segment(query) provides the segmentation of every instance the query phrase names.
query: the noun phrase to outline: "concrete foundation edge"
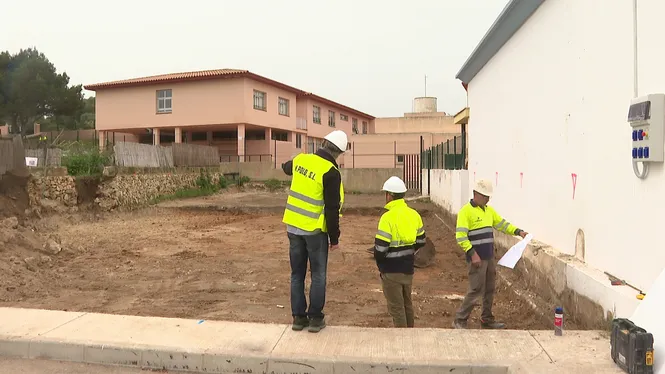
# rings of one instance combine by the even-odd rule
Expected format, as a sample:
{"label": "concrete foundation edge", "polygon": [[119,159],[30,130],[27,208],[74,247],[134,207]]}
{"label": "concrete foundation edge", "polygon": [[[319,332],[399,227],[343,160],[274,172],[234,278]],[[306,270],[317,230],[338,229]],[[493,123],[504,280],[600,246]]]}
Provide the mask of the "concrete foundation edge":
{"label": "concrete foundation edge", "polygon": [[344,373],[411,373],[434,374],[445,372],[470,374],[541,373],[540,369],[533,371],[523,364],[507,362],[427,361],[414,363],[394,361],[338,357],[334,359],[325,357],[309,358],[290,356],[256,356],[243,354],[196,352],[186,352],[178,350],[143,347],[104,345],[92,343],[74,343],[54,340],[0,337],[0,356],[12,358],[38,359],[150,369],[156,369],[187,372],[296,374],[319,373],[339,374]]}

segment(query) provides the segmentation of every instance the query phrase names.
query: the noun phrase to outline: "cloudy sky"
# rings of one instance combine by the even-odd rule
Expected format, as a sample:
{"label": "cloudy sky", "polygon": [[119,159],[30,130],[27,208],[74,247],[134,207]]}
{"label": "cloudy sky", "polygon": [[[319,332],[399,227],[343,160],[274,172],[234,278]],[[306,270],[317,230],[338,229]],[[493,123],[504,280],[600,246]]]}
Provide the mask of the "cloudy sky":
{"label": "cloudy sky", "polygon": [[464,90],[455,78],[456,73],[509,0],[233,0],[132,0],[117,0],[110,2],[74,0],[25,0],[3,2],[0,38],[0,49],[14,53],[22,48],[36,47],[54,63],[59,71],[67,71],[73,83],[90,83],[175,72],[222,68],[244,69],[317,94],[380,117],[399,116],[412,110],[412,98],[425,95],[425,75],[427,75],[427,95],[438,97],[439,110],[454,113],[465,105]]}

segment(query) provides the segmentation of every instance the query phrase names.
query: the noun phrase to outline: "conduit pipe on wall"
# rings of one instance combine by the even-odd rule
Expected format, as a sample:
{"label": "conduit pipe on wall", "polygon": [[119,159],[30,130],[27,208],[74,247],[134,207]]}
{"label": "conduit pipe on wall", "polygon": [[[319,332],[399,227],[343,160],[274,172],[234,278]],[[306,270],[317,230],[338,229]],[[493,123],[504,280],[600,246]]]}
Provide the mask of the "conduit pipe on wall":
{"label": "conduit pipe on wall", "polygon": [[[633,71],[633,98],[637,98],[639,94],[638,87],[638,11],[637,4],[638,0],[633,0],[633,62],[634,66]],[[633,169],[636,176],[641,179],[645,179],[649,172],[649,164],[641,161],[642,167],[641,172],[638,167],[639,161],[633,161]]]}

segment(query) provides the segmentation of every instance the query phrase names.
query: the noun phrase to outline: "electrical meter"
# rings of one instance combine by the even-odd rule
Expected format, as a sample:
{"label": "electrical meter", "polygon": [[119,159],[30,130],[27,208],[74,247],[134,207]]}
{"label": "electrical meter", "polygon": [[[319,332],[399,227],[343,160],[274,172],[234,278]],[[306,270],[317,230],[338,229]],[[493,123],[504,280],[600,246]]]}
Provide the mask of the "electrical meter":
{"label": "electrical meter", "polygon": [[631,150],[633,162],[663,162],[665,157],[664,148],[665,112],[665,94],[651,94],[646,96],[631,99],[628,116],[628,121],[632,129],[632,150]]}

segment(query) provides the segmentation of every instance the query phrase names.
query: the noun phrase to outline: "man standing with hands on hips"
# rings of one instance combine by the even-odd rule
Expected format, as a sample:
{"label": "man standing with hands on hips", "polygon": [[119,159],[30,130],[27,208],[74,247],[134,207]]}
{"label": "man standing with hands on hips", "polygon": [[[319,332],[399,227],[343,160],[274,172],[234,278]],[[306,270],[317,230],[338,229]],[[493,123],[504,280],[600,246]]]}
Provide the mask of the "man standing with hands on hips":
{"label": "man standing with hands on hips", "polygon": [[[300,331],[307,327],[310,332],[318,332],[326,326],[323,310],[325,304],[328,256],[328,251],[338,250],[340,236],[339,219],[344,199],[344,192],[339,169],[336,159],[347,149],[347,136],[343,131],[335,130],[324,137],[322,147],[313,154],[300,154],[283,164],[282,168],[285,173],[292,176],[291,184],[282,222],[287,225],[291,271],[291,305],[293,320],[292,330]],[[309,261],[311,272],[310,303],[308,311],[305,293],[305,278]]]}
{"label": "man standing with hands on hips", "polygon": [[494,238],[493,229],[511,235],[517,235],[523,238],[529,233],[518,228],[501,217],[492,207],[487,204],[493,192],[492,181],[482,179],[476,182],[473,192],[473,199],[461,208],[457,216],[456,235],[457,242],[465,252],[468,265],[469,287],[464,300],[456,315],[453,327],[457,329],[466,329],[468,318],[472,311],[475,303],[479,296],[483,298],[481,320],[481,328],[488,329],[504,329],[506,324],[496,321],[492,313],[492,309],[496,280],[496,266],[494,248]]}

